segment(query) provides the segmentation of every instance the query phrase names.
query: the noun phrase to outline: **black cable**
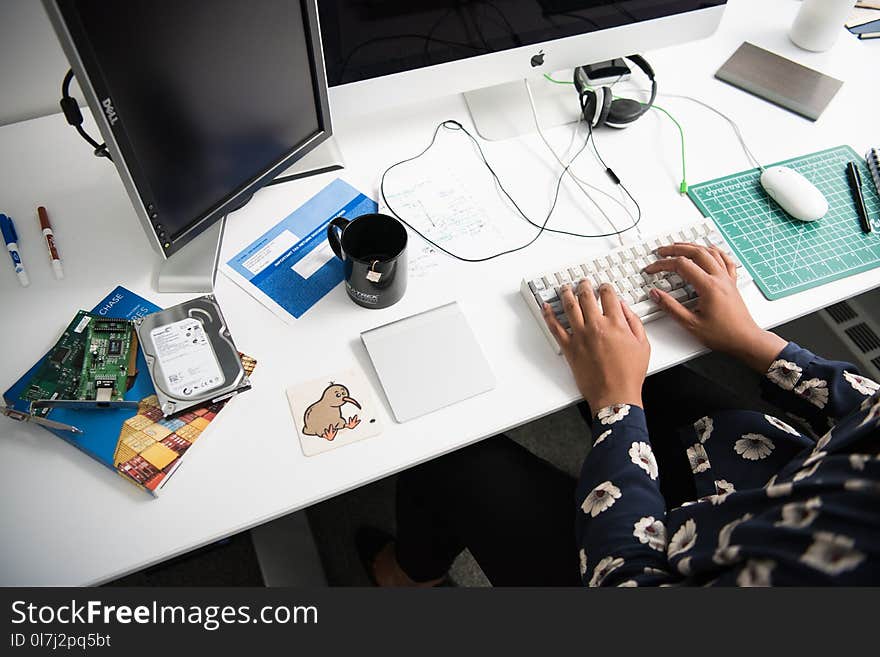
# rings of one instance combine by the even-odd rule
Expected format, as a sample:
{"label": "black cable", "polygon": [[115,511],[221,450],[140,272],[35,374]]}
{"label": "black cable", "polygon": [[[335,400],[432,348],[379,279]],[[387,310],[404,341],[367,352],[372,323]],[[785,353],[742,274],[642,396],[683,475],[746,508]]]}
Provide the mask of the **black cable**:
{"label": "black cable", "polygon": [[[504,187],[497,174],[488,161],[479,143],[472,134],[457,121],[448,119],[437,125],[429,143],[421,152],[416,155],[393,164],[383,172],[380,182],[380,193],[384,204],[392,215],[426,242],[437,249],[458,260],[472,263],[483,262],[525,249],[533,244],[545,232],[550,232],[584,238],[599,238],[617,236],[635,227],[641,219],[641,211],[638,204],[624,186],[624,190],[633,201],[638,209],[637,220],[630,226],[620,231],[591,235],[547,228],[548,223],[557,205],[563,180],[570,168],[589,144],[590,135],[581,147],[562,171],[557,179],[552,203],[547,215],[542,224],[535,223],[528,217]],[[497,186],[523,219],[531,225],[539,229],[534,237],[522,245],[488,256],[477,258],[467,258],[453,253],[429,238],[399,215],[391,206],[385,193],[385,181],[387,176],[393,169],[421,158],[433,147],[441,128],[462,131],[476,147],[483,163],[495,181]]]}
{"label": "black cable", "polygon": [[106,144],[100,144],[82,129],[83,117],[76,100],[70,94],[70,85],[74,77],[73,69],[69,69],[62,81],[61,89],[62,93],[62,98],[60,102],[60,106],[69,125],[73,126],[83,139],[93,147],[95,155],[99,157],[105,157],[112,162],[112,158],[107,148]]}

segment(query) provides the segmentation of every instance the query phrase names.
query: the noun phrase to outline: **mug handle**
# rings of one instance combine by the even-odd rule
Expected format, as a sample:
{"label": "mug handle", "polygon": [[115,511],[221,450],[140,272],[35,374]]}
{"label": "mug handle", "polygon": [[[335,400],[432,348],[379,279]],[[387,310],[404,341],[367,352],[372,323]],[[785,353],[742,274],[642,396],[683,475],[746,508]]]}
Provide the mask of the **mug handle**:
{"label": "mug handle", "polygon": [[342,252],[340,236],[342,232],[350,222],[350,221],[342,217],[336,217],[327,225],[327,238],[333,252],[340,260],[344,260]]}

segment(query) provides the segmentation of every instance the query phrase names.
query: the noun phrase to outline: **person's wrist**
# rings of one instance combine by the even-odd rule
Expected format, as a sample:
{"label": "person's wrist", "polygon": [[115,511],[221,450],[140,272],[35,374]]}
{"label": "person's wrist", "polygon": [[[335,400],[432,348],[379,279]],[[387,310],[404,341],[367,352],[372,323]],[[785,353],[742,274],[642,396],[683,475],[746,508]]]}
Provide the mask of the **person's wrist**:
{"label": "person's wrist", "polygon": [[732,354],[753,370],[762,373],[767,371],[775,358],[787,346],[787,341],[774,333],[762,330],[755,325],[755,329],[746,337]]}

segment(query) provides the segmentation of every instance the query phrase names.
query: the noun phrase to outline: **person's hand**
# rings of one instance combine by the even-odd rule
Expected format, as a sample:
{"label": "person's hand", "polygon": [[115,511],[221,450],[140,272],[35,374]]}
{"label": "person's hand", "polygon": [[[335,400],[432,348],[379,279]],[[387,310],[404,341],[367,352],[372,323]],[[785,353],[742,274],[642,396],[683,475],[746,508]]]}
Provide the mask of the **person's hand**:
{"label": "person's hand", "polygon": [[559,345],[571,369],[580,392],[594,413],[612,404],[628,404],[642,406],[641,393],[649,362],[650,346],[641,321],[607,284],[600,286],[601,309],[590,283],[581,280],[575,293],[569,284],[560,289],[560,298],[571,328],[570,335],[559,322],[548,304],[543,305],[544,319]]}
{"label": "person's hand", "polygon": [[666,312],[707,347],[739,358],[758,371],[766,371],[774,359],[785,346],[786,341],[772,333],[760,329],[751,316],[736,286],[736,265],[727,254],[715,247],[710,248],[693,244],[677,243],[672,245],[658,248],[656,252],[661,258],[644,269],[645,273],[674,272],[695,288],[698,295],[697,305],[691,311],[667,293],[656,289],[650,292],[651,298]]}

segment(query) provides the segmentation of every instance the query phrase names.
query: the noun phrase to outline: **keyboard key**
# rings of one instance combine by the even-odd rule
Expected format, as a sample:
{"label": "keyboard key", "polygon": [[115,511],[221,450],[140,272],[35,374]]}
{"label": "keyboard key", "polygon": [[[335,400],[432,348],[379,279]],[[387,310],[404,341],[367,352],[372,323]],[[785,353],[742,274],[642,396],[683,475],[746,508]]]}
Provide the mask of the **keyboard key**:
{"label": "keyboard key", "polygon": [[[546,326],[542,316],[542,305],[547,302],[565,329],[570,326],[558,294],[560,286],[567,284],[576,287],[583,281],[596,293],[600,284],[611,284],[621,298],[643,321],[648,322],[662,315],[658,306],[649,297],[651,289],[656,288],[665,291],[682,303],[692,307],[697,299],[696,290],[675,272],[661,272],[657,274],[645,274],[642,269],[661,259],[654,251],[676,240],[716,246],[732,256],[732,251],[712,222],[705,220],[665,235],[643,238],[640,242],[616,249],[579,265],[565,266],[556,271],[522,281],[521,286],[523,297],[553,348],[559,353],[558,345]],[[740,266],[737,284],[741,287],[751,281],[747,271]]]}

